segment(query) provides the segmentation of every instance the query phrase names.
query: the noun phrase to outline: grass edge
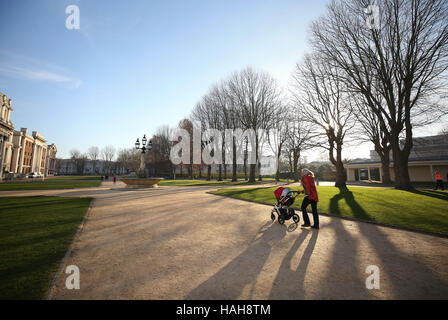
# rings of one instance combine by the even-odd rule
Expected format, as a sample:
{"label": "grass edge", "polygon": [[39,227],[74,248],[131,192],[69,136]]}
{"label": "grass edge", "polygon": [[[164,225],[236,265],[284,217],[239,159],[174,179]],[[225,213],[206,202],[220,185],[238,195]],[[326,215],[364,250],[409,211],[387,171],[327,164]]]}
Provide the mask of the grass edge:
{"label": "grass edge", "polygon": [[61,260],[59,264],[58,270],[54,272],[50,275],[51,281],[48,290],[44,296],[43,300],[51,300],[54,289],[59,278],[63,271],[63,267],[65,266],[67,260],[71,253],[74,246],[75,241],[79,236],[83,229],[87,219],[90,215],[92,210],[95,199],[90,197],[85,197],[90,199],[89,206],[82,220],[80,225],[79,225],[75,234],[64,256]]}
{"label": "grass edge", "polygon": [[[358,222],[367,223],[390,228],[411,232],[415,232],[428,235],[435,236],[443,238],[448,238],[448,233],[444,233],[415,228],[412,228],[404,226],[397,225],[374,221],[357,218],[349,217],[322,212],[318,212],[319,215],[330,217],[338,218],[346,220]],[[214,193],[224,188],[207,192],[205,193],[210,194],[229,198],[244,201],[271,206],[274,204],[261,201],[258,201],[247,199],[216,193]],[[311,213],[311,211],[307,210],[308,213]],[[292,208],[297,209],[297,206]]]}

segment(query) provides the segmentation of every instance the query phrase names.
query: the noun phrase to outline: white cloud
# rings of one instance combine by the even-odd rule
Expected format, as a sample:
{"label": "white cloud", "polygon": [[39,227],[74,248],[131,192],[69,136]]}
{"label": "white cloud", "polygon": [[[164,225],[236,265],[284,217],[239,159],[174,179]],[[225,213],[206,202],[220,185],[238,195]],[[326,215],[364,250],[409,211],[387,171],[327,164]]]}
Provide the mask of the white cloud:
{"label": "white cloud", "polygon": [[77,88],[82,84],[81,80],[54,73],[47,70],[41,69],[35,69],[25,68],[13,66],[0,66],[0,74],[17,78],[22,79],[42,81],[49,81],[67,83]]}

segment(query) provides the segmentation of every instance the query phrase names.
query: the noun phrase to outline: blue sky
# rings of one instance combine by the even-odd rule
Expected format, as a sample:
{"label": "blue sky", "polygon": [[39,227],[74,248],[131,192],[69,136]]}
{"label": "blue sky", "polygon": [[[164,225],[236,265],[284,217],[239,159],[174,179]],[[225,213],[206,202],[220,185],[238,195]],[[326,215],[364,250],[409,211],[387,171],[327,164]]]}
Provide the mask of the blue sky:
{"label": "blue sky", "polygon": [[[0,90],[13,100],[12,120],[17,130],[23,127],[41,132],[50,143],[56,143],[59,157],[67,157],[73,147],[85,153],[90,145],[102,147],[109,144],[122,148],[132,147],[135,139],[145,133],[150,136],[162,123],[175,126],[181,118],[188,116],[195,104],[213,83],[246,66],[251,66],[271,73],[281,84],[286,85],[295,64],[307,49],[306,39],[309,23],[324,12],[327,1],[294,1],[290,0],[272,1],[193,0],[183,1],[102,1],[20,0],[22,1],[0,1],[0,38],[2,42],[0,49]],[[76,4],[80,11],[80,30],[68,30],[65,26],[67,5]],[[367,146],[361,155],[367,156]]]}

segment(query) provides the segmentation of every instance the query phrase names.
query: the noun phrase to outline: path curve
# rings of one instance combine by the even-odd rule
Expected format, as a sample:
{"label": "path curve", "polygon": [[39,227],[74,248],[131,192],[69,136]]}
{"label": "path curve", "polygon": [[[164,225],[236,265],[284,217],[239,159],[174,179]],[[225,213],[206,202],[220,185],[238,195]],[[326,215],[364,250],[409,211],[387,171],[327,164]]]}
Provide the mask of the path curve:
{"label": "path curve", "polygon": [[[360,222],[321,216],[321,230],[294,229],[289,220],[284,227],[269,220],[270,207],[205,193],[217,187],[163,187],[147,190],[124,190],[120,184],[106,184],[98,188],[63,190],[10,191],[1,192],[0,196],[42,195],[95,197],[95,202],[81,232],[75,241],[65,265],[78,265],[81,275],[81,290],[68,290],[65,286],[66,275],[62,272],[52,292],[51,299],[448,299],[448,239]],[[378,265],[380,273],[380,289],[366,289],[366,268],[371,265]]]}

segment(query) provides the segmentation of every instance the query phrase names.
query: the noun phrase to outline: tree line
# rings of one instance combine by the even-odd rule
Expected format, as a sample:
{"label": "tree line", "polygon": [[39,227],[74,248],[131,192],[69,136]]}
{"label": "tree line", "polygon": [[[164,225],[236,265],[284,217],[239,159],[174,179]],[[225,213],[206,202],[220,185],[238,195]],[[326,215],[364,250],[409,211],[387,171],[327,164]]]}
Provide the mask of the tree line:
{"label": "tree line", "polygon": [[[392,183],[389,168],[392,154],[395,187],[405,189],[412,188],[407,165],[412,148],[414,128],[431,125],[447,114],[448,24],[448,2],[441,0],[394,0],[382,2],[374,2],[366,0],[342,0],[330,2],[324,15],[315,20],[310,27],[310,50],[295,67],[290,87],[284,92],[269,74],[249,68],[236,72],[228,78],[211,87],[194,108],[190,117],[181,121],[178,126],[190,131],[194,121],[200,122],[202,128],[226,129],[252,129],[255,133],[255,154],[259,170],[261,145],[266,142],[278,158],[289,162],[297,180],[297,166],[303,152],[316,147],[326,149],[330,160],[336,170],[336,187],[345,187],[346,179],[342,151],[348,141],[370,141],[381,159],[383,183]],[[249,164],[249,182],[256,179],[257,164]],[[260,132],[275,129],[275,137],[268,136],[268,141],[261,141]],[[373,17],[367,9],[372,4],[378,7],[378,17]],[[233,150],[232,180],[236,180],[235,150]],[[227,163],[219,164],[219,179],[222,169],[226,170]],[[190,163],[190,173],[194,169]]]}
{"label": "tree line", "polygon": [[[408,189],[412,187],[408,170],[408,159],[413,146],[413,133],[415,128],[431,125],[447,114],[448,22],[448,2],[441,0],[393,0],[381,2],[365,0],[338,0],[330,3],[322,16],[311,23],[309,34],[310,49],[296,64],[288,88],[281,88],[271,75],[263,71],[248,67],[236,72],[214,84],[195,105],[189,117],[180,121],[177,126],[193,134],[193,127],[199,123],[203,133],[207,129],[216,129],[222,132],[226,129],[253,130],[255,144],[250,146],[247,139],[226,143],[224,137],[216,141],[204,139],[201,143],[201,148],[219,152],[212,147],[221,144],[220,152],[232,154],[231,161],[223,155],[223,163],[218,164],[218,181],[230,175],[233,181],[238,180],[237,165],[242,160],[245,176],[249,181],[262,180],[260,171],[262,153],[268,150],[276,156],[279,163],[288,163],[295,180],[299,180],[298,169],[303,153],[311,149],[319,148],[327,152],[329,159],[336,171],[335,185],[343,188],[346,184],[346,176],[342,154],[344,145],[368,141],[372,143],[381,160],[383,183],[392,183],[389,169],[391,157],[393,162],[394,182],[396,188]],[[173,129],[163,125],[151,139],[154,149],[151,156],[153,165],[162,164],[173,172],[174,168],[169,160],[173,142],[171,136]],[[211,165],[195,164],[191,161],[183,166],[192,178],[195,171],[200,177],[204,173],[207,179],[211,179]],[[367,9],[371,4],[378,7],[378,16],[374,18]],[[237,148],[243,148],[244,159],[237,159]],[[255,154],[256,162],[248,164],[247,158],[249,154]],[[280,174],[280,166],[277,166],[276,179]]]}

